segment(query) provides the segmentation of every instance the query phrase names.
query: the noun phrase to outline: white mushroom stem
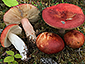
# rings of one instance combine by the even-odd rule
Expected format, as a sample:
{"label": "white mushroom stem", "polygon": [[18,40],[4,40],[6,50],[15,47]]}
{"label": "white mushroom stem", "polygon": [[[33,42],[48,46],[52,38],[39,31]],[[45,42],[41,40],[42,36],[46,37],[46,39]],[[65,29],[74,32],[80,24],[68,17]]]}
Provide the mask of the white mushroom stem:
{"label": "white mushroom stem", "polygon": [[35,31],[34,31],[33,27],[30,22],[29,22],[27,18],[23,18],[21,21],[23,27],[25,31],[27,37],[30,37],[30,39],[36,39]]}
{"label": "white mushroom stem", "polygon": [[26,45],[25,44],[22,40],[23,39],[21,39],[16,35],[10,32],[8,35],[8,38],[10,41],[15,47],[19,52],[22,57],[21,60],[26,60],[27,58],[27,50],[28,50]]}

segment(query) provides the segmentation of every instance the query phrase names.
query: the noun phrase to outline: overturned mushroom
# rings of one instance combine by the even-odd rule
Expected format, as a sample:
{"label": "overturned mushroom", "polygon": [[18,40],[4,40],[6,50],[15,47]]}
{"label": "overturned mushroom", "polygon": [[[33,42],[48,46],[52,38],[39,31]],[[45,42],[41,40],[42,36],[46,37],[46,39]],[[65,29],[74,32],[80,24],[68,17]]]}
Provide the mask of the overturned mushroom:
{"label": "overturned mushroom", "polygon": [[22,39],[21,39],[15,34],[20,34],[22,30],[20,26],[19,28],[19,26],[15,24],[10,24],[12,25],[7,26],[3,31],[1,34],[1,43],[3,47],[9,47],[12,43],[14,46],[19,52],[22,57],[21,59],[23,60],[27,60],[27,50],[28,50],[26,45],[25,44]]}
{"label": "overturned mushroom", "polygon": [[59,31],[61,34],[66,32],[65,31],[65,30],[69,30],[77,27],[84,23],[84,16],[83,12],[81,8],[75,5],[66,3],[63,3],[53,6],[45,8],[42,13],[42,16],[45,22],[49,25],[58,29],[59,29]]}
{"label": "overturned mushroom", "polygon": [[[20,21],[25,31],[27,37],[31,36],[30,37],[30,39],[34,40],[35,38],[36,40],[35,32],[31,24],[29,23],[32,22],[34,22],[38,20],[39,18],[39,10],[34,6],[30,4],[22,4],[15,6],[9,9],[5,14],[3,18],[6,25],[15,24],[20,24]],[[30,21],[31,22],[29,22],[29,21]],[[29,28],[30,28],[30,29],[29,30]]]}

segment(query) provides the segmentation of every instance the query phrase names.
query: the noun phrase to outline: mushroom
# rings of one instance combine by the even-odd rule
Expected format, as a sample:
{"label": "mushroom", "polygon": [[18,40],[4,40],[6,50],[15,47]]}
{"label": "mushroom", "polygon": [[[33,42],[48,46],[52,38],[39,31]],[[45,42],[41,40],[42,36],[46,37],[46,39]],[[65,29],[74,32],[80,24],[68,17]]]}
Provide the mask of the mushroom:
{"label": "mushroom", "polygon": [[64,42],[61,37],[56,34],[49,32],[44,32],[40,34],[39,34],[36,40],[36,44],[40,51],[44,52],[45,53],[50,54],[57,53],[64,49],[64,45],[65,47]]}
{"label": "mushroom", "polygon": [[[9,9],[4,15],[3,19],[5,23],[7,26],[11,24],[20,24],[21,23],[25,31],[27,37],[31,36],[30,37],[30,39],[34,40],[35,38],[36,40],[35,30],[34,32],[33,26],[29,23],[32,22],[34,22],[38,20],[39,18],[39,13],[40,11],[34,6],[30,4],[22,4],[15,6]],[[31,22],[29,22],[29,21],[30,21]]]}
{"label": "mushroom", "polygon": [[4,47],[9,47],[12,43],[14,46],[19,52],[22,57],[21,60],[27,60],[27,49],[28,51],[27,47],[21,38],[20,38],[15,34],[20,34],[22,31],[21,27],[20,27],[16,24],[12,24],[8,26],[2,31],[1,36],[1,45]]}
{"label": "mushroom", "polygon": [[65,41],[68,46],[75,49],[76,48],[80,48],[84,43],[84,37],[83,33],[82,33],[77,30],[72,30],[68,32],[64,35],[64,39]]}
{"label": "mushroom", "polygon": [[55,28],[59,29],[59,31],[61,34],[65,33],[65,30],[69,30],[77,27],[84,23],[84,16],[83,12],[81,8],[73,4],[64,3],[60,3],[60,4],[45,8],[42,13],[42,16],[45,22],[49,25]]}

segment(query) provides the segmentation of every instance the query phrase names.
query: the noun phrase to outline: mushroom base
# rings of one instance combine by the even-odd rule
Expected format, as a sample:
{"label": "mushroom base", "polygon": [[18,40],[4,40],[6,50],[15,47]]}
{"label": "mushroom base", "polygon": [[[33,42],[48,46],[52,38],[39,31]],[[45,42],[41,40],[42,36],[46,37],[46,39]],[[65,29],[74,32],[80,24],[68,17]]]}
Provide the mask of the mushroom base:
{"label": "mushroom base", "polygon": [[61,34],[64,34],[65,32],[65,30],[64,29],[60,29],[57,31]]}
{"label": "mushroom base", "polygon": [[23,41],[16,35],[10,32],[8,36],[8,38],[10,41],[14,46],[20,53],[21,57],[22,56],[21,60],[26,60],[27,58],[27,49],[28,51],[27,47]]}

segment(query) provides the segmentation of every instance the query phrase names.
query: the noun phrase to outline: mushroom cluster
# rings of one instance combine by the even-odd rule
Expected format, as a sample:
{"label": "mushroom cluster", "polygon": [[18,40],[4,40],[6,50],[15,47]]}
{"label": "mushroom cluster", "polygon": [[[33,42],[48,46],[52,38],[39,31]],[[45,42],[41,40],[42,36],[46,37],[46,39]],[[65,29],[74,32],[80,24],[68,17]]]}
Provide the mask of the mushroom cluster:
{"label": "mushroom cluster", "polygon": [[[8,25],[10,25],[10,24],[20,24],[21,23],[25,31],[27,37],[31,37],[29,38],[30,40],[35,40],[36,39],[35,31],[34,31],[33,27],[30,22],[36,22],[38,20],[40,11],[36,7],[30,4],[20,4],[20,5],[15,6],[9,9],[4,15],[3,19],[6,25],[8,26]],[[29,21],[31,21],[29,22]]]}
{"label": "mushroom cluster", "polygon": [[24,30],[26,34],[26,37],[34,43],[35,43],[36,37],[34,29],[30,22],[35,22],[39,19],[39,15],[40,11],[34,6],[31,4],[22,4],[15,6],[11,8],[4,14],[3,18],[4,22],[6,25],[7,26],[3,31],[1,35],[1,43],[3,47],[9,47],[11,44],[11,42],[20,53],[22,57],[21,59],[23,60],[27,60],[28,59],[27,56],[27,51],[28,51],[27,47],[23,41],[22,42],[22,38],[21,40],[17,35],[14,34],[20,34],[22,30],[21,27],[17,26],[21,23]]}
{"label": "mushroom cluster", "polygon": [[[7,27],[4,29],[1,35],[1,43],[3,47],[9,47],[12,43],[15,47],[20,53],[22,57],[22,61],[23,60],[29,59],[27,57],[27,51],[28,51],[27,47],[23,41],[23,40],[19,38],[16,34],[20,34],[22,30],[21,27],[19,27],[20,22],[21,23],[24,30],[26,34],[26,37],[34,43],[36,42],[36,44],[40,51],[44,52],[45,53],[50,54],[57,53],[63,50],[65,46],[63,39],[58,35],[50,32],[44,32],[40,34],[36,37],[36,35],[33,27],[30,22],[34,22],[38,20],[40,11],[34,6],[30,4],[22,4],[15,6],[9,9],[4,15],[3,19]],[[75,5],[66,3],[63,3],[53,6],[45,8],[42,12],[42,16],[45,22],[49,25],[55,28],[58,28],[60,33],[65,33],[65,30],[69,30],[77,27],[84,23],[84,15],[81,8]],[[69,47],[76,48],[77,48],[81,47],[84,43],[84,35],[80,32],[75,30],[71,30],[73,31],[68,32],[64,35],[64,39],[66,43]]]}
{"label": "mushroom cluster", "polygon": [[[73,4],[64,3],[60,3],[60,4],[45,8],[42,12],[42,17],[45,22],[49,25],[55,28],[58,28],[59,30],[59,34],[60,32],[62,36],[63,33],[64,37],[64,39],[66,43],[69,47],[76,48],[77,48],[81,47],[84,43],[84,35],[80,32],[76,30],[73,30],[69,32],[64,35],[65,32],[65,30],[70,30],[75,28],[79,26],[84,23],[84,19],[85,19],[83,12],[81,8]],[[56,34],[51,33],[47,32],[43,32],[45,33],[41,33],[40,36],[39,34],[36,40],[36,44],[39,49],[43,52],[49,54],[56,53],[62,50],[63,50],[64,46],[64,43],[62,39]]]}

